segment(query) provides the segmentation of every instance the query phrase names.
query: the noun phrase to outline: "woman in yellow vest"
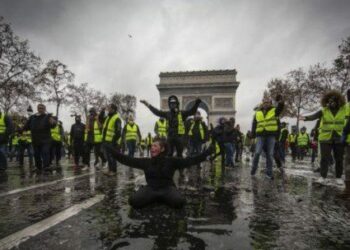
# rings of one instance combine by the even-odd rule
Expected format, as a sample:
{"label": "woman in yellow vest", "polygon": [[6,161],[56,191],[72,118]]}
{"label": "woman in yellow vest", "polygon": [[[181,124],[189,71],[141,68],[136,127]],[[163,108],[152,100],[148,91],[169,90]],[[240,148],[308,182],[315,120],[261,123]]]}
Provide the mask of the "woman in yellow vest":
{"label": "woman in yellow vest", "polygon": [[292,127],[292,131],[291,132],[288,136],[288,142],[291,152],[292,160],[294,163],[297,157],[297,146],[296,142],[297,132],[296,127]]}
{"label": "woman in yellow vest", "polygon": [[18,143],[19,147],[19,153],[18,151],[19,159],[19,163],[20,167],[23,167],[24,165],[24,153],[26,149],[29,160],[29,165],[31,169],[33,166],[33,150],[32,145],[31,132],[29,131],[23,131],[21,128],[19,131]]}
{"label": "woman in yellow vest", "polygon": [[344,146],[341,140],[342,133],[344,128],[347,115],[347,111],[345,103],[345,99],[340,92],[332,90],[326,93],[321,100],[322,110],[308,116],[301,116],[300,119],[306,121],[311,121],[320,119],[319,134],[318,138],[320,145],[321,160],[320,165],[320,172],[321,176],[318,181],[322,183],[324,182],[328,172],[328,168],[331,162],[332,151],[335,159],[336,181],[337,184],[342,184],[343,182],[341,178],[343,170],[343,164]]}
{"label": "woman in yellow vest", "polygon": [[155,133],[157,138],[166,138],[167,136],[168,125],[167,120],[166,120],[162,117],[160,117],[158,121],[157,120],[155,124],[154,131]]}
{"label": "woman in yellow vest", "polygon": [[276,98],[276,102],[278,103],[277,107],[273,107],[271,98],[265,96],[261,105],[256,111],[254,116],[253,121],[252,129],[253,137],[256,137],[256,143],[254,157],[251,171],[251,175],[254,176],[257,170],[260,156],[263,150],[266,152],[266,178],[273,179],[272,169],[273,163],[273,158],[274,148],[276,140],[276,136],[278,135],[278,118],[282,112],[284,108],[284,104],[282,98],[279,94]]}
{"label": "woman in yellow vest", "polygon": [[128,155],[132,157],[134,157],[135,152],[137,143],[139,143],[140,142],[142,137],[140,132],[139,127],[135,122],[134,124],[134,119],[132,115],[131,114],[128,118],[128,121],[126,125],[124,126],[122,134],[123,141],[125,142],[128,150]]}
{"label": "woman in yellow vest", "polygon": [[59,170],[61,169],[60,162],[62,152],[63,140],[64,136],[64,132],[62,124],[62,122],[57,120],[57,117],[54,117],[57,123],[55,127],[51,129],[51,139],[52,137],[50,152],[50,164],[51,166],[52,162],[54,158],[56,162],[56,169]]}

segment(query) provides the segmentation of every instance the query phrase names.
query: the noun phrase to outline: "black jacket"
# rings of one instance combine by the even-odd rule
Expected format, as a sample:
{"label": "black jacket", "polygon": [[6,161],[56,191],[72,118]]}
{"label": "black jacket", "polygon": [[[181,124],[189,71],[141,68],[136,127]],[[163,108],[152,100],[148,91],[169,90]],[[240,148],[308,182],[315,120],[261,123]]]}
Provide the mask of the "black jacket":
{"label": "black jacket", "polygon": [[[151,105],[148,106],[152,113],[160,117],[161,117],[165,118],[168,122],[168,137],[176,137],[179,135],[178,132],[178,120],[177,115],[178,117],[178,112],[168,111],[163,111],[159,110]],[[191,109],[183,111],[179,111],[182,115],[183,122],[185,122],[188,117],[194,115],[196,112],[199,106],[201,101],[199,100],[198,99]]]}
{"label": "black jacket", "polygon": [[[5,133],[4,134],[0,134],[0,144],[7,144],[8,142],[9,137],[14,131],[14,127],[12,121],[12,120],[9,116],[5,115],[5,119],[4,120],[6,127]],[[0,116],[1,118],[4,114],[0,112]]]}
{"label": "black jacket", "polygon": [[85,130],[85,124],[81,123],[76,123],[71,126],[70,135],[70,143],[72,146],[73,142],[75,144],[80,144],[84,142]]}
{"label": "black jacket", "polygon": [[208,149],[198,156],[186,158],[182,158],[161,156],[152,158],[135,158],[124,155],[120,153],[111,146],[106,146],[107,150],[111,153],[116,160],[125,165],[134,168],[140,169],[144,171],[146,179],[147,184],[152,188],[157,189],[175,185],[173,179],[174,174],[177,169],[183,169],[191,166],[196,165],[205,160],[211,153],[211,149]]}
{"label": "black jacket", "polygon": [[30,117],[25,125],[24,124],[23,130],[31,130],[32,142],[33,145],[37,145],[49,143],[51,142],[51,129],[55,127],[56,125],[55,123],[51,124],[48,119],[52,116],[48,114],[38,114],[38,113],[31,116]]}

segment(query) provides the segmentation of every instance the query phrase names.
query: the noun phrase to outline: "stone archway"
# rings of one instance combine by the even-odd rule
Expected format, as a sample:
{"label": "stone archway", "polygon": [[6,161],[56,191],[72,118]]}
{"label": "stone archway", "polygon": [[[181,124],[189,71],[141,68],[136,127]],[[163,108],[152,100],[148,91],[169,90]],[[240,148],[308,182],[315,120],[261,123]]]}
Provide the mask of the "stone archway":
{"label": "stone archway", "polygon": [[186,109],[192,106],[195,99],[199,97],[203,102],[200,107],[204,109],[208,114],[209,123],[215,124],[219,117],[234,117],[236,113],[235,105],[236,95],[236,91],[240,83],[236,79],[237,70],[214,70],[212,71],[201,71],[179,72],[163,72],[159,74],[160,82],[157,86],[160,94],[160,105],[161,109],[168,109],[167,99],[171,95],[176,95],[179,99],[181,109]]}

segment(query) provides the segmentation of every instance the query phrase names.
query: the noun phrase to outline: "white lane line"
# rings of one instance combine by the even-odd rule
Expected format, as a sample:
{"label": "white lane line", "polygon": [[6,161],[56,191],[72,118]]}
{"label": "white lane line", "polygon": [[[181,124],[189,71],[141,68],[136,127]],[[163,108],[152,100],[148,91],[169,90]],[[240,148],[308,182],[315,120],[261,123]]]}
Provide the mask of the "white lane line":
{"label": "white lane line", "polygon": [[25,191],[27,191],[33,189],[50,185],[58,184],[59,182],[76,179],[79,178],[90,175],[93,175],[93,173],[88,173],[84,174],[75,176],[68,177],[63,179],[56,180],[54,181],[41,183],[39,184],[26,187],[12,190],[7,192],[1,193],[0,192],[0,197],[1,197],[18,193]]}
{"label": "white lane line", "polygon": [[88,208],[101,201],[104,199],[104,195],[98,195],[85,201],[75,205],[54,215],[32,225],[28,227],[6,237],[0,240],[0,249],[10,249],[17,246],[21,243],[27,240],[31,237],[33,237],[52,227],[73,216],[77,214],[83,210]]}

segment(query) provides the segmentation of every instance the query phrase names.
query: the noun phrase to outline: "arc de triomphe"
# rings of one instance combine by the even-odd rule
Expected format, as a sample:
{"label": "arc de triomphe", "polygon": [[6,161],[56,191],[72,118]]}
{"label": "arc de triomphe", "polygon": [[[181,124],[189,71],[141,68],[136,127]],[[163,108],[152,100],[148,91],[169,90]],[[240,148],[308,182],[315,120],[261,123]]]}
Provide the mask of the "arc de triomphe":
{"label": "arc de triomphe", "polygon": [[171,95],[176,95],[179,99],[180,105],[180,109],[187,109],[193,105],[194,101],[197,97],[201,98],[203,102],[201,103],[200,107],[204,109],[208,114],[209,123],[215,125],[219,117],[234,117],[236,112],[236,107],[235,103],[236,99],[236,91],[240,83],[236,79],[237,70],[231,70],[194,71],[178,72],[161,72],[159,76],[160,78],[160,82],[157,86],[160,94],[160,107],[164,110],[168,109],[167,99]]}

